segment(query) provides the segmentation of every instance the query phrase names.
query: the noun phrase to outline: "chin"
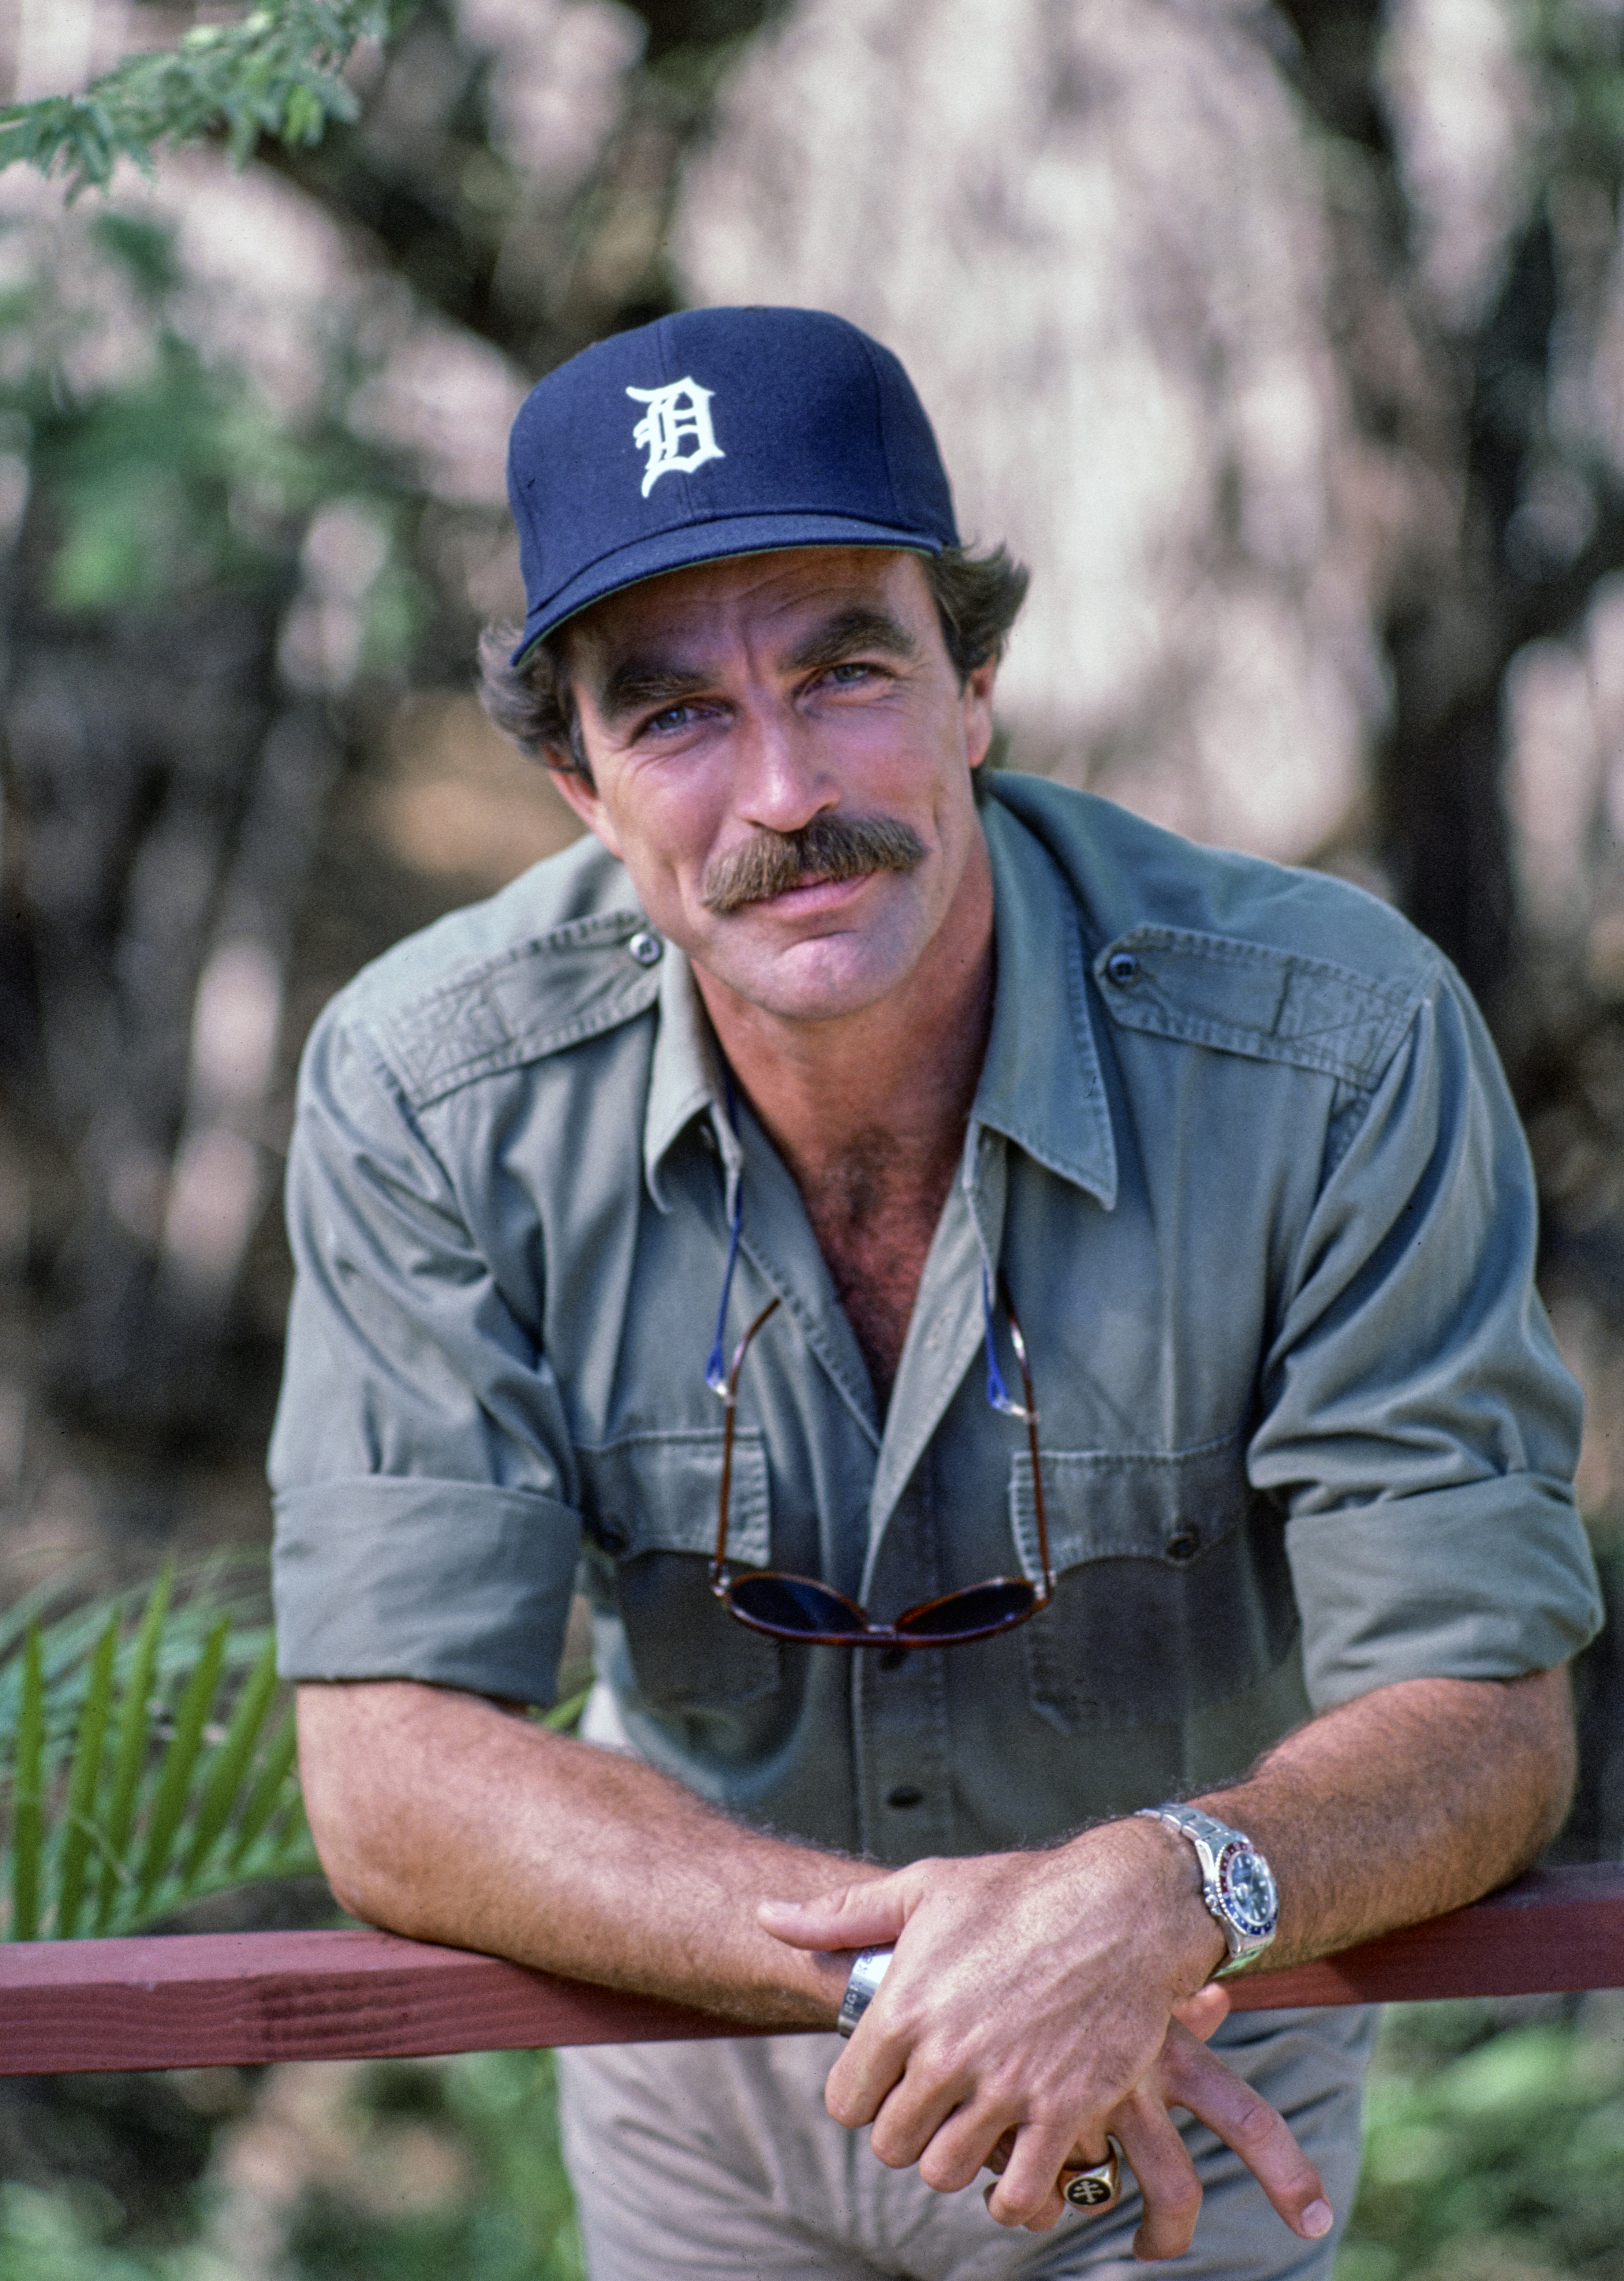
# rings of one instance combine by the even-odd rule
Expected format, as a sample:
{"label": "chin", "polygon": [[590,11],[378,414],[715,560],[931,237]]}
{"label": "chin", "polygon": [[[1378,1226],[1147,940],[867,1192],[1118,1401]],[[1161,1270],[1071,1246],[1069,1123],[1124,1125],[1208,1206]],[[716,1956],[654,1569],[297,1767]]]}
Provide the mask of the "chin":
{"label": "chin", "polygon": [[889,994],[905,977],[908,963],[875,955],[872,946],[854,947],[849,938],[834,937],[805,943],[759,960],[716,962],[710,970],[740,997],[778,1019],[809,1022],[833,1020],[865,1010]]}

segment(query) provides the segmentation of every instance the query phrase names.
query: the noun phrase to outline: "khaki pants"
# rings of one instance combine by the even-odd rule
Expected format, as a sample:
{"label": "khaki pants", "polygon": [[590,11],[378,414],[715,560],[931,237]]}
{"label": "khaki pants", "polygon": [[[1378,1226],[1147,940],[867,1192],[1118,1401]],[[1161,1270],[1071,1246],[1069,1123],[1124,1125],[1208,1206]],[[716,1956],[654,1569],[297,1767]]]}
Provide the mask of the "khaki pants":
{"label": "khaki pants", "polygon": [[[986,2215],[979,2184],[951,2197],[933,2193],[913,2171],[892,2172],[870,2156],[865,2136],[834,2124],[823,2107],[823,2084],[840,2046],[831,2035],[561,2051],[563,2141],[576,2189],[591,2281],[674,2281],[680,2276],[748,2281],[1125,2281],[1148,2270],[1132,2261],[1130,2245],[1140,2211],[1135,2190],[1102,2218],[1071,2213],[1045,2236],[1001,2228]],[[1238,2014],[1226,2022],[1213,2043],[1286,2117],[1321,2171],[1340,2223],[1325,2242],[1308,2245],[1288,2231],[1236,2156],[1187,2118],[1185,2134],[1206,2191],[1194,2248],[1175,2268],[1180,2281],[1327,2281],[1357,2177],[1363,2077],[1376,2015],[1349,2008]]]}

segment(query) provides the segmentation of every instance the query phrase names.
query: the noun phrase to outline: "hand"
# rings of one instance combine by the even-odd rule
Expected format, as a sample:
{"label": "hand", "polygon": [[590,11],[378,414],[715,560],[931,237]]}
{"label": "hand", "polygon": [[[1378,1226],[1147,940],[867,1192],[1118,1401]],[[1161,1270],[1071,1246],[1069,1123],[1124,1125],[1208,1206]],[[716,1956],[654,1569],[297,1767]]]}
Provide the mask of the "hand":
{"label": "hand", "polygon": [[[1320,2238],[1334,2221],[1319,2178],[1280,2116],[1203,2043],[1228,2011],[1227,1999],[1214,1988],[1219,2004],[1188,2027],[1175,2020],[1149,2075],[1106,2120],[1141,2189],[1144,2213],[1132,2244],[1135,2256],[1144,2261],[1177,2258],[1190,2248],[1203,2197],[1193,2161],[1167,2110],[1186,2107],[1241,2156],[1288,2227],[1306,2238]],[[1067,2208],[1057,2191],[1028,2227],[1036,2231],[1050,2227]],[[1100,2155],[1076,2146],[1066,2157],[1066,2167],[1086,2167],[1103,2158],[1103,2141]],[[988,2164],[1001,2173],[1014,2134],[1007,2134]],[[1195,2004],[1181,2011],[1199,2013]]]}
{"label": "hand", "polygon": [[[1200,2043],[1205,2044],[1227,2016],[1231,2007],[1229,1996],[1221,1984],[1214,1981],[1174,2007],[1174,2018]],[[986,2167],[1001,2177],[1017,2136],[1013,2130],[1006,2131],[987,2160]],[[1074,2146],[1068,2155],[1062,2173],[1098,2167],[1081,2147]],[[992,2189],[987,2188],[984,2199],[990,2196]]]}
{"label": "hand", "polygon": [[828,2079],[829,2112],[849,2128],[871,2123],[873,2152],[893,2168],[915,2164],[933,2189],[961,2190],[1005,2140],[1009,2161],[987,2203],[999,2223],[1044,2230],[1062,2213],[1056,2175],[1075,2147],[1090,2161],[1102,2158],[1108,2128],[1119,2138],[1146,2194],[1145,2254],[1175,2255],[1188,2243],[1200,2192],[1166,2107],[1187,2105],[1240,2152],[1294,2231],[1318,2239],[1332,2223],[1319,2179],[1280,2117],[1171,2017],[1187,2004],[1209,2034],[1222,2013],[1198,1992],[1223,1948],[1182,1855],[1150,1822],[1112,1823],[1046,1853],[925,1861],[806,1905],[763,1903],[762,1927],[792,1945],[829,1952],[893,1942],[898,1953],[883,1986]]}

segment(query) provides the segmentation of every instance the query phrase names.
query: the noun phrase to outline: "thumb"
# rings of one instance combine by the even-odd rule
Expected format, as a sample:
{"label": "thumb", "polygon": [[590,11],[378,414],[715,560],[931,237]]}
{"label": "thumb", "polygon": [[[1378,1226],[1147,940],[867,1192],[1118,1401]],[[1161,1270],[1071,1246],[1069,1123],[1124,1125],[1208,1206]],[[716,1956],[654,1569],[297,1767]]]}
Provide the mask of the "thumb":
{"label": "thumb", "polygon": [[1227,1991],[1218,1983],[1210,1982],[1190,1997],[1172,2007],[1172,2017],[1200,2042],[1206,2043],[1230,2013],[1231,2002]]}
{"label": "thumb", "polygon": [[807,1901],[763,1899],[758,1906],[758,1920],[764,1930],[788,1945],[819,1952],[854,1950],[892,1944],[899,1937],[908,1915],[906,1893],[898,1878],[865,1880]]}

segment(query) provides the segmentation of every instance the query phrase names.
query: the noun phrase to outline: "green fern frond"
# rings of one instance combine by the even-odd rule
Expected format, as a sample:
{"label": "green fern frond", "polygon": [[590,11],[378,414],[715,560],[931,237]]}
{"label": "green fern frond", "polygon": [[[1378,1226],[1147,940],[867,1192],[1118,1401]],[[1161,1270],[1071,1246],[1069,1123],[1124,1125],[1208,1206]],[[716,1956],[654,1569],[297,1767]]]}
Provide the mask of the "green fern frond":
{"label": "green fern frond", "polygon": [[265,1876],[309,1873],[318,1867],[299,1795],[291,1711],[277,1717],[274,1640],[223,1570],[215,1568],[175,1589],[167,1574],[139,1602],[103,1603],[46,1621],[38,1604],[0,1633],[0,1812],[5,1819],[0,1853],[0,1934],[15,1939],[134,1932],[205,1894]]}
{"label": "green fern frond", "polygon": [[37,1925],[43,1821],[41,1791],[43,1780],[44,1712],[39,1630],[33,1623],[27,1633],[24,1651],[20,1711],[16,1736],[12,1819],[12,1919],[15,1938],[35,1938]]}
{"label": "green fern frond", "polygon": [[73,1937],[78,1930],[90,1851],[100,1836],[94,1817],[112,1696],[114,1664],[120,1632],[116,1615],[106,1624],[94,1652],[80,1716],[66,1805],[66,1825],[62,1836],[57,1929],[58,1937]]}

